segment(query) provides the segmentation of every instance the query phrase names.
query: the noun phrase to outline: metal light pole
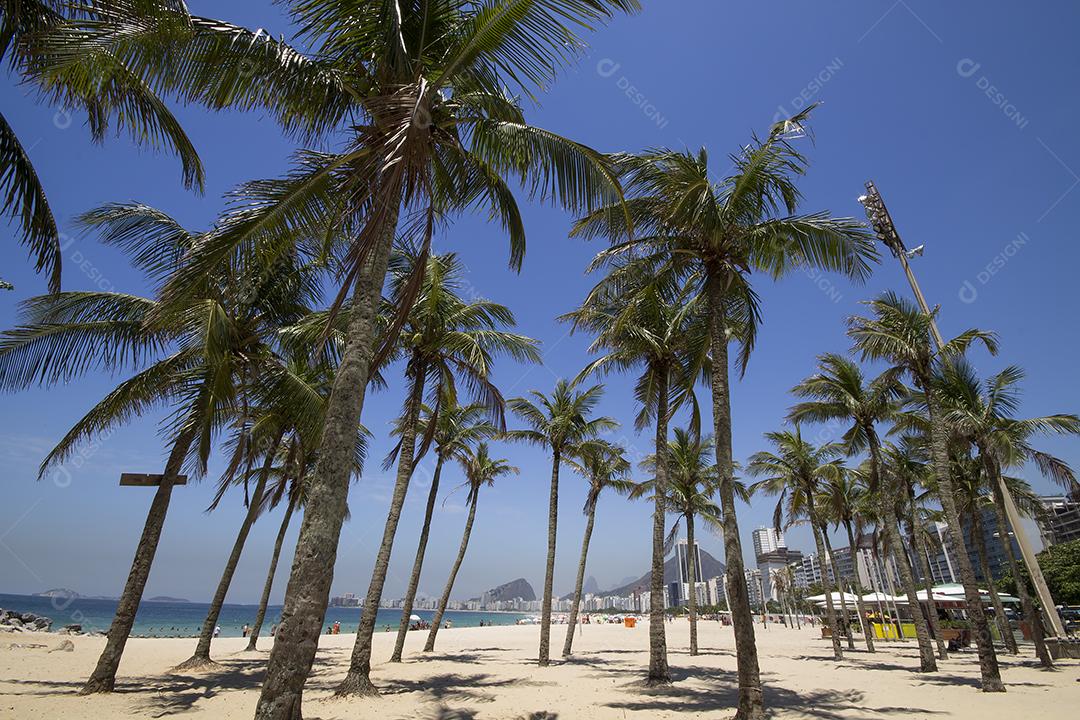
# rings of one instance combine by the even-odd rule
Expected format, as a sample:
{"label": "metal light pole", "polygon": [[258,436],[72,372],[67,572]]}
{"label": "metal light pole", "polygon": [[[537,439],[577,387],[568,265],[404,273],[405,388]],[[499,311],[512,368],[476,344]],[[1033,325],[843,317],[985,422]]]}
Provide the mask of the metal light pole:
{"label": "metal light pole", "polygon": [[[909,261],[911,257],[922,255],[923,245],[908,251],[900,237],[881,195],[872,181],[867,181],[866,186],[867,194],[857,199],[864,207],[879,240],[887,246],[893,255],[899,260],[918,303],[923,312],[931,317],[930,324],[934,338],[939,349],[944,345],[944,341],[910,266]],[[999,473],[998,484],[1004,500],[1004,510],[1018,543],[1024,561],[1054,635],[1064,638],[1065,632],[1031,544],[1022,528],[1020,515],[1011,493],[1005,483],[1003,478]]]}

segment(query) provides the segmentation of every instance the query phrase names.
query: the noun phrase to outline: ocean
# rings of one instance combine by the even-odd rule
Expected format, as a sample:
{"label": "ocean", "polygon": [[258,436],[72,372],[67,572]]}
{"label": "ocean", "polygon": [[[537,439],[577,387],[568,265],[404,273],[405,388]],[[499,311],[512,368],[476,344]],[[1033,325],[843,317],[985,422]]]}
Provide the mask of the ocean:
{"label": "ocean", "polygon": [[[116,600],[81,598],[61,598],[0,594],[0,608],[46,616],[52,619],[54,631],[74,623],[81,624],[86,632],[107,631],[111,624],[117,604]],[[197,637],[209,607],[207,603],[161,602],[144,602],[139,607],[132,633],[133,637]],[[444,621],[449,621],[456,627],[475,627],[481,625],[511,625],[526,615],[519,613],[459,611],[448,610],[444,615]],[[222,637],[241,637],[243,625],[254,623],[258,605],[224,604],[218,621]],[[340,621],[342,634],[356,633],[362,609],[330,607],[326,612],[324,627]],[[377,616],[376,631],[397,631],[402,613],[397,609],[379,609]],[[279,620],[281,605],[269,605],[261,634],[267,636],[271,625]],[[413,613],[430,623],[434,615],[434,611],[414,609]]]}

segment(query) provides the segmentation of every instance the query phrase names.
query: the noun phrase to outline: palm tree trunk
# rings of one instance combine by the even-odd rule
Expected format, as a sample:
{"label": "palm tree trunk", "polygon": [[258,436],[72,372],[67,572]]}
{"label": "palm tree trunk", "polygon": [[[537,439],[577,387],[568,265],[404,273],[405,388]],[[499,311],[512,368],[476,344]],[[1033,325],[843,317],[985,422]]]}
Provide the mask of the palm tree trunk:
{"label": "palm tree trunk", "polygon": [[745,570],[735,506],[729,373],[729,354],[723,284],[719,269],[709,267],[706,287],[710,319],[711,385],[715,446],[720,484],[719,493],[723,518],[723,534],[727,567],[726,580],[735,638],[739,697],[736,720],[764,720],[765,716],[753,621],[745,579]]}
{"label": "palm tree trunk", "polygon": [[650,686],[669,685],[671,679],[667,655],[665,622],[666,610],[664,599],[664,574],[666,501],[668,470],[668,367],[654,368],[658,386],[656,391],[657,401],[656,426],[654,445],[655,459],[654,497],[650,581],[649,666],[646,684]]}
{"label": "palm tree trunk", "polygon": [[401,662],[404,644],[409,627],[409,622],[420,578],[438,492],[443,459],[441,455],[437,459],[425,510],[425,514],[413,567],[405,597],[402,606],[402,617],[390,662]]}
{"label": "palm tree trunk", "polygon": [[850,521],[844,520],[844,525],[846,533],[848,539],[854,577],[853,584],[856,589],[856,603],[859,616],[860,626],[864,635],[865,642],[868,652],[876,652],[871,630],[862,596],[861,587],[858,581],[858,562],[859,554],[854,535],[853,529]]}
{"label": "palm tree trunk", "polygon": [[357,282],[345,346],[327,404],[318,460],[306,494],[305,507],[281,617],[255,714],[256,720],[300,720],[302,692],[313,663],[329,598],[341,529],[347,510],[348,490],[353,469],[357,426],[362,411],[377,339],[376,315],[397,223],[397,204],[387,210],[391,215]]}
{"label": "palm tree trunk", "polygon": [[579,606],[581,602],[588,550],[594,525],[595,515],[595,504],[592,504],[587,515],[587,521],[584,533],[572,604],[570,610],[567,633],[562,654],[566,656],[572,655],[572,644],[577,623]]}
{"label": "palm tree trunk", "polygon": [[194,654],[190,658],[173,668],[172,672],[182,672],[201,669],[213,664],[210,658],[211,643],[225,599],[251,528],[259,513],[273,461],[284,432],[278,434],[267,453],[245,515],[205,618]]}
{"label": "palm tree trunk", "polygon": [[1013,551],[1009,526],[1004,510],[1004,500],[997,477],[997,468],[993,467],[991,484],[994,494],[994,507],[999,535],[1004,539],[1003,543],[1011,574],[1014,579],[1021,602],[1024,616],[1030,627],[1037,656],[1043,668],[1050,669],[1054,667],[1054,663],[1045,643],[1045,634],[1042,618],[1031,596],[1020,572],[1020,567]]}
{"label": "palm tree trunk", "polygon": [[378,695],[378,690],[370,680],[372,641],[395,536],[413,471],[417,423],[420,415],[426,378],[426,368],[422,360],[415,364],[415,372],[405,410],[405,415],[401,430],[398,467],[395,484],[380,546],[375,561],[372,578],[366,595],[348,672],[335,691],[336,696],[355,695]]}
{"label": "palm tree trunk", "polygon": [[479,493],[477,491],[472,498],[458,554],[452,567],[425,643],[424,652],[430,652],[434,650],[437,633],[441,626],[443,616],[446,610],[456,577],[463,561],[468,545],[475,516]]}
{"label": "palm tree trunk", "polygon": [[924,576],[924,583],[927,596],[927,612],[931,633],[935,637],[939,660],[944,660],[948,658],[947,647],[942,635],[938,619],[936,603],[933,598],[933,582],[932,573],[929,562],[920,534],[916,528],[913,520],[909,520],[910,533],[910,541],[915,557],[919,559],[921,572]]}
{"label": "palm tree trunk", "polygon": [[252,651],[256,650],[257,641],[264,621],[283,542],[295,508],[296,498],[294,494],[290,494],[287,506],[276,537],[270,565],[254,624],[253,624],[248,645],[246,650]]}
{"label": "palm tree trunk", "polygon": [[908,599],[908,607],[916,632],[916,637],[920,654],[920,672],[936,672],[938,668],[927,622],[917,596],[918,589],[909,560],[898,531],[899,523],[894,503],[887,500],[885,504],[887,516],[882,526],[886,534],[886,541],[893,550],[893,555],[904,592]]}
{"label": "palm tree trunk", "polygon": [[[870,576],[872,588],[877,596],[876,603],[879,615],[879,620],[884,630],[885,624],[885,610],[887,607],[887,601],[884,607],[881,598],[884,594],[884,590],[882,580],[881,567],[875,542],[871,549],[871,554],[874,565]],[[883,635],[883,639],[887,639],[887,635]]]}
{"label": "palm tree trunk", "polygon": [[543,591],[538,661],[540,666],[549,666],[553,583],[556,549],[559,471],[561,462],[561,453],[559,448],[553,448],[552,473],[549,500],[548,535],[548,543],[544,587]]}
{"label": "palm tree trunk", "polygon": [[[970,513],[972,538],[975,542],[981,573],[984,577],[995,613],[995,618],[997,626],[1007,653],[1015,655],[1019,653],[1015,638],[1012,633],[1011,626],[1007,617],[993,578],[988,559],[981,514],[977,508]],[[1003,541],[1008,542],[1007,535]]]}
{"label": "palm tree trunk", "polygon": [[926,395],[931,432],[931,447],[934,470],[939,487],[940,500],[944,510],[948,528],[953,544],[958,550],[955,554],[965,592],[968,614],[972,621],[980,664],[981,684],[983,692],[1001,692],[1005,691],[982,603],[970,558],[964,550],[964,540],[948,458],[948,435],[943,423],[940,405],[936,392],[927,377],[921,377],[919,384]]}
{"label": "palm tree trunk", "polygon": [[848,616],[846,596],[846,591],[844,587],[843,580],[839,570],[827,531],[827,526],[823,526],[821,532],[832,572],[840,594],[843,631],[846,637],[849,650],[854,650],[855,647]]}
{"label": "palm tree trunk", "polygon": [[119,599],[115,616],[108,632],[107,642],[92,674],[80,691],[82,695],[113,691],[116,680],[116,673],[137,612],[158,545],[169,505],[174,484],[181,471],[184,459],[197,433],[197,427],[191,426],[181,431],[175,442],[165,467],[164,473],[151,504],[124,589]]}
{"label": "palm tree trunk", "polygon": [[689,579],[689,589],[688,606],[690,633],[690,656],[699,655],[697,627],[697,598],[696,587],[697,573],[696,562],[694,518],[693,513],[687,513],[686,518],[688,550],[687,570]]}
{"label": "palm tree trunk", "polygon": [[825,590],[826,602],[826,620],[831,632],[831,639],[833,648],[834,658],[838,660],[843,659],[843,653],[840,641],[840,632],[834,607],[825,558],[829,557],[825,547],[821,527],[821,523],[817,521],[817,515],[812,497],[812,487],[804,490],[811,520],[811,527],[815,542],[817,553],[823,564],[822,572],[823,586]]}

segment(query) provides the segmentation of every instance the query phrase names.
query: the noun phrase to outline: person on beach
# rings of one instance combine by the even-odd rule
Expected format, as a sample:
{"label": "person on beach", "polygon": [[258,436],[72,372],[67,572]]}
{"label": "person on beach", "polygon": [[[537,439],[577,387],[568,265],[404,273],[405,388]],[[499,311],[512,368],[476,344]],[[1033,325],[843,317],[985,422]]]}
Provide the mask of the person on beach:
{"label": "person on beach", "polygon": [[270,632],[270,637],[274,637],[276,633],[276,623],[275,623],[271,625]]}
{"label": "person on beach", "polygon": [[335,635],[340,634],[341,626],[341,625],[340,621],[335,621],[333,624],[333,634]]}
{"label": "person on beach", "polygon": [[249,625],[245,623],[242,627],[242,637],[247,638],[250,631]]}
{"label": "person on beach", "polygon": [[213,632],[213,637],[215,638],[219,637],[221,630],[220,625],[216,626]]}

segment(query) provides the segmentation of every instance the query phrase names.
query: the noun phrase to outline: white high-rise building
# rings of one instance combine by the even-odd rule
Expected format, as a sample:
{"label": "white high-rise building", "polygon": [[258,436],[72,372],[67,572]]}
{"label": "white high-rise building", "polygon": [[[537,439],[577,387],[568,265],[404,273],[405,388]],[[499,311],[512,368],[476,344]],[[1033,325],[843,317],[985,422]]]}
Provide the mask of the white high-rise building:
{"label": "white high-rise building", "polygon": [[753,531],[752,535],[755,555],[755,557],[764,555],[776,552],[787,547],[785,539],[782,533],[778,532],[775,528],[763,526]]}

